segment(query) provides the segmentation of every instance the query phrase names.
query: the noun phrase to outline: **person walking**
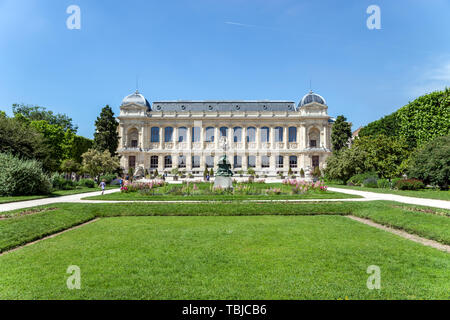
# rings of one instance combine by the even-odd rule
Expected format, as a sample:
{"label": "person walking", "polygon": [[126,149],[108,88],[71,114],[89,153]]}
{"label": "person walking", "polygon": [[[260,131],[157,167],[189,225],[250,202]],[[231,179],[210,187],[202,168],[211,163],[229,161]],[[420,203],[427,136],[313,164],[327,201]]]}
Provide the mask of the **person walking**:
{"label": "person walking", "polygon": [[102,190],[102,194],[103,196],[106,187],[106,183],[104,179],[103,179],[99,186]]}

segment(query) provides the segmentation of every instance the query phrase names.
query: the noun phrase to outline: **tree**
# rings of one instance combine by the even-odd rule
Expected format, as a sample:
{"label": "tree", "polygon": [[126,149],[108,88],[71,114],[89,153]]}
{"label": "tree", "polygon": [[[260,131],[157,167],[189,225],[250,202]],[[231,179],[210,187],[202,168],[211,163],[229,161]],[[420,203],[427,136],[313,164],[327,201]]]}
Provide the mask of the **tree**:
{"label": "tree", "polygon": [[73,124],[71,118],[64,114],[55,114],[43,107],[32,105],[17,104],[13,104],[12,108],[15,117],[20,114],[31,121],[39,121],[43,120],[48,122],[49,124],[61,126],[65,131],[70,130],[76,134],[78,127]]}
{"label": "tree", "polygon": [[48,147],[45,143],[43,136],[38,130],[30,126],[29,121],[23,117],[10,118],[6,116],[4,117],[0,117],[0,152],[6,153],[10,153],[15,156],[25,159],[35,159],[43,163],[44,169],[48,171],[50,166],[48,164],[51,160]]}
{"label": "tree", "polygon": [[94,134],[94,148],[100,151],[108,150],[111,155],[116,155],[117,150],[119,142],[119,137],[117,129],[118,127],[118,123],[114,117],[114,113],[110,107],[107,104],[102,110],[99,116],[95,122],[96,130]]}
{"label": "tree", "polygon": [[352,135],[351,129],[351,125],[343,115],[339,115],[336,119],[335,123],[333,125],[331,135],[331,140],[333,151],[336,152],[347,146]]}
{"label": "tree", "polygon": [[82,155],[83,160],[82,162],[83,166],[83,170],[91,175],[91,177],[95,177],[98,181],[100,175],[109,174],[114,173],[120,165],[118,156],[111,156],[108,150],[101,152],[95,149],[90,149]]}
{"label": "tree", "polygon": [[365,160],[368,154],[363,150],[354,146],[350,148],[345,148],[338,152],[334,153],[329,157],[327,159],[326,163],[326,167],[324,171],[327,178],[336,180],[340,180],[346,183],[353,175],[369,171],[366,167]]}
{"label": "tree", "polygon": [[398,122],[397,113],[395,112],[391,114],[386,116],[385,116],[378,120],[374,121],[370,123],[359,131],[359,137],[374,136],[382,134],[388,136],[399,136],[399,126]]}
{"label": "tree", "polygon": [[69,147],[68,152],[65,157],[68,158],[73,159],[80,164],[82,163],[82,154],[89,150],[93,145],[93,140],[80,136],[71,134],[70,138],[66,136],[66,140],[68,140]]}
{"label": "tree", "polygon": [[450,135],[438,137],[428,143],[413,155],[408,170],[408,175],[413,178],[417,178],[422,180],[427,184],[438,186],[443,190],[448,190],[450,183]]}
{"label": "tree", "polygon": [[406,143],[405,140],[399,137],[391,137],[383,135],[376,136],[363,137],[355,140],[354,147],[362,150],[367,155],[364,161],[366,170],[365,172],[370,171],[375,171],[380,178],[389,178],[389,179],[400,176],[404,173],[406,168],[404,162],[408,159],[410,152]]}
{"label": "tree", "polygon": [[62,172],[70,174],[73,173],[77,173],[80,169],[80,165],[76,160],[72,159],[67,159],[62,161],[60,168]]}
{"label": "tree", "polygon": [[210,170],[210,177],[213,177],[214,175],[214,171],[212,167]]}

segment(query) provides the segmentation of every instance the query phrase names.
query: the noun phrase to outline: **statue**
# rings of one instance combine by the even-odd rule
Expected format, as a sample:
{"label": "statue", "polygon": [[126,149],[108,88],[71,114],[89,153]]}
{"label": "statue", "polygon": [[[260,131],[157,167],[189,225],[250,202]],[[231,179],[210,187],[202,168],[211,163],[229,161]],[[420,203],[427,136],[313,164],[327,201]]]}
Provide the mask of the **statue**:
{"label": "statue", "polygon": [[145,177],[145,170],[143,166],[141,164],[140,166],[136,166],[138,167],[136,168],[134,173],[133,178],[137,180],[137,179],[141,179],[141,178]]}
{"label": "statue", "polygon": [[231,166],[228,160],[226,155],[227,145],[227,141],[226,137],[222,137],[221,139],[222,145],[223,151],[224,149],[224,154],[219,160],[218,165],[218,169],[215,176],[214,188],[216,188],[229,189],[233,187],[232,185],[232,181],[231,177],[233,176],[233,172],[231,170]]}

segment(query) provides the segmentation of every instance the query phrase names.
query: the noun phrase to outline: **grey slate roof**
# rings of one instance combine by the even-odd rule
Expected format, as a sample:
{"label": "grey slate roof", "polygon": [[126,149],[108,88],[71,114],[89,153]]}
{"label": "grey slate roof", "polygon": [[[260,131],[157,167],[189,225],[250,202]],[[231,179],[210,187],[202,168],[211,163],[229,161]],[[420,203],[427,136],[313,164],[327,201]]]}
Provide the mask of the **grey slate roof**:
{"label": "grey slate roof", "polygon": [[295,102],[289,101],[267,101],[261,100],[263,101],[155,101],[152,105],[152,111],[161,112],[171,112],[175,111],[179,112],[188,111],[199,112],[203,111],[208,112],[212,112],[216,111],[223,112],[234,112],[257,111],[287,111],[289,112],[296,111]]}

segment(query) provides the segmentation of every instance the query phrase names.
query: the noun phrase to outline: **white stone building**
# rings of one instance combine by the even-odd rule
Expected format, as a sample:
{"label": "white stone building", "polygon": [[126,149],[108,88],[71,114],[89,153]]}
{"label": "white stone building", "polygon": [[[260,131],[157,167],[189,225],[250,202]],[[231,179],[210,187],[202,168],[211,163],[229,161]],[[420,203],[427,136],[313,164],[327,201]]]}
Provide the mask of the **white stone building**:
{"label": "white stone building", "polygon": [[159,173],[167,172],[169,176],[174,167],[201,177],[205,168],[216,168],[219,157],[224,154],[223,141],[222,137],[226,137],[227,145],[226,152],[235,173],[247,173],[248,168],[253,168],[258,175],[276,176],[280,173],[286,175],[290,168],[296,175],[303,168],[319,166],[322,170],[326,159],[331,154],[331,130],[334,120],[328,115],[326,101],[319,95],[311,92],[304,96],[298,105],[290,101],[156,101],[151,104],[137,91],[124,99],[120,108],[119,125],[120,140],[118,152],[121,156],[121,166],[127,172],[129,168],[141,166],[151,172],[157,169]]}

